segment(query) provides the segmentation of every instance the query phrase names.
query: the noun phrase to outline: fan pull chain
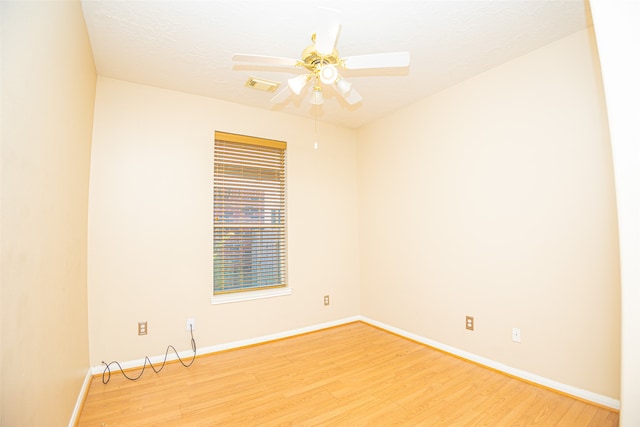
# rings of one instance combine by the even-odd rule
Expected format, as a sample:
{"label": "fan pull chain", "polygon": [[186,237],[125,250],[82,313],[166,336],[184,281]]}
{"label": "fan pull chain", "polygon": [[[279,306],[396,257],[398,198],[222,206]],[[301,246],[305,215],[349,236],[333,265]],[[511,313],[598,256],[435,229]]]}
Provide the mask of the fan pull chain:
{"label": "fan pull chain", "polygon": [[317,128],[317,117],[314,113],[314,149],[317,150],[318,148]]}

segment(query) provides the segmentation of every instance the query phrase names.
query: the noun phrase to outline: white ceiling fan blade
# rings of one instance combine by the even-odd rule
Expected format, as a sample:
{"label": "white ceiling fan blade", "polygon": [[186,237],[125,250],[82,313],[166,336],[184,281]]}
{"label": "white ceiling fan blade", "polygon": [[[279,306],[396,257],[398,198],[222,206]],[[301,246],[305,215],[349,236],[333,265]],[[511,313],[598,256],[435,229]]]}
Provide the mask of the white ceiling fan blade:
{"label": "white ceiling fan blade", "polygon": [[285,66],[295,66],[298,64],[299,60],[291,58],[278,57],[272,56],[259,55],[247,54],[234,54],[232,58],[233,61],[242,62],[249,62],[268,65]]}
{"label": "white ceiling fan blade", "polygon": [[318,7],[319,20],[318,24],[320,28],[317,29],[315,37],[315,44],[317,52],[321,55],[328,55],[332,53],[337,42],[341,29],[340,20],[341,12],[337,10],[323,7]]}
{"label": "white ceiling fan blade", "polygon": [[275,96],[269,101],[274,104],[279,104],[285,101],[290,97],[292,93],[288,87],[289,86],[284,86],[282,90],[275,94]]}
{"label": "white ceiling fan blade", "polygon": [[410,57],[409,52],[393,52],[391,53],[385,53],[362,55],[342,58],[345,69],[353,70],[358,69],[383,68],[389,68],[408,67],[410,62]]}

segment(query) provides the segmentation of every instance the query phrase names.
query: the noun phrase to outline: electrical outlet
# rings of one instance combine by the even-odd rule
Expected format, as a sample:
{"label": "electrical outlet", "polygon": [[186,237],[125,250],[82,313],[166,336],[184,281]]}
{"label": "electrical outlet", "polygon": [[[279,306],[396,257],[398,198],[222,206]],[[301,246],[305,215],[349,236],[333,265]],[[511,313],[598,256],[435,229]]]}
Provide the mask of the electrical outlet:
{"label": "electrical outlet", "polygon": [[466,329],[469,330],[473,331],[474,329],[474,318],[470,316],[466,316]]}
{"label": "electrical outlet", "polygon": [[195,330],[195,318],[188,318],[186,322],[186,330],[189,331]]}
{"label": "electrical outlet", "polygon": [[329,295],[325,295],[324,298],[324,305],[326,306],[330,305],[330,297]]}
{"label": "electrical outlet", "polygon": [[138,322],[138,335],[147,335],[148,331],[148,326],[147,321],[143,321],[145,322]]}
{"label": "electrical outlet", "polygon": [[515,342],[520,343],[521,341],[521,332],[519,328],[513,328],[512,331],[512,341]]}

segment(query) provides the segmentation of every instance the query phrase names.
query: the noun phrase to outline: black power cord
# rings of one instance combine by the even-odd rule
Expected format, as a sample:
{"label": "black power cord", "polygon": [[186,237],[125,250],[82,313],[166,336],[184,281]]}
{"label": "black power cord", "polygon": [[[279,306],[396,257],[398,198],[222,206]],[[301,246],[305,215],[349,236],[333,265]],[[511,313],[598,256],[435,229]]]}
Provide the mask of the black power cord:
{"label": "black power cord", "polygon": [[108,364],[102,360],[102,362],[105,366],[102,376],[102,380],[103,384],[107,384],[109,382],[111,375],[111,371],[110,366],[115,363],[125,378],[132,381],[138,380],[143,374],[147,366],[147,362],[154,372],[157,374],[162,371],[167,361],[169,350],[172,349],[176,355],[179,361],[184,367],[188,368],[194,363],[196,355],[196,343],[193,334],[193,326],[190,324],[191,341],[191,345],[193,353],[192,359],[186,364],[180,357],[176,349],[171,345],[168,346],[165,354],[164,360],[160,368],[156,369],[151,362],[148,356],[145,356],[145,360],[141,372],[135,377],[128,377],[119,362],[113,361]]}

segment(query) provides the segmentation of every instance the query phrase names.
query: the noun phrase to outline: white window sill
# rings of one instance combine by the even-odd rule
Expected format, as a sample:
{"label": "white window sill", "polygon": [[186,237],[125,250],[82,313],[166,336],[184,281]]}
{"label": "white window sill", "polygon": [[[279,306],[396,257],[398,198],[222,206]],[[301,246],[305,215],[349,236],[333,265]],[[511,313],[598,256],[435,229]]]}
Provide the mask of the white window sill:
{"label": "white window sill", "polygon": [[229,293],[230,294],[215,295],[211,297],[211,304],[223,304],[258,299],[275,297],[288,295],[292,294],[292,289],[288,287],[281,288],[253,291]]}

